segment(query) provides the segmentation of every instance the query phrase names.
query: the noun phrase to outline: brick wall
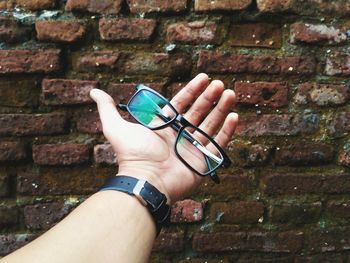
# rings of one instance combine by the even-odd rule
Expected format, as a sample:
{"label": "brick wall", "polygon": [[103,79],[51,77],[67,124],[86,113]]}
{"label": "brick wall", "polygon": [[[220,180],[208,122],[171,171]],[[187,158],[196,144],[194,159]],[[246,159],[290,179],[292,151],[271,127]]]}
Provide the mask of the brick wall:
{"label": "brick wall", "polygon": [[108,91],[117,102],[124,101],[132,94],[135,83],[144,82],[169,97],[199,72],[206,72],[213,78],[223,79],[227,88],[236,90],[238,102],[234,109],[240,113],[240,121],[235,136],[227,149],[235,164],[231,170],[221,171],[222,183],[215,186],[207,179],[192,198],[176,203],[173,208],[171,227],[162,233],[155,244],[151,262],[262,262],[298,263],[325,262],[345,263],[350,261],[350,190],[349,95],[350,55],[349,50],[350,0],[191,0],[126,0],[70,0],[66,1],[44,0],[0,0],[0,174],[0,257],[31,240],[57,222],[97,189],[105,179],[116,172],[116,158],[102,134],[95,106],[88,95],[90,89],[97,87]]}

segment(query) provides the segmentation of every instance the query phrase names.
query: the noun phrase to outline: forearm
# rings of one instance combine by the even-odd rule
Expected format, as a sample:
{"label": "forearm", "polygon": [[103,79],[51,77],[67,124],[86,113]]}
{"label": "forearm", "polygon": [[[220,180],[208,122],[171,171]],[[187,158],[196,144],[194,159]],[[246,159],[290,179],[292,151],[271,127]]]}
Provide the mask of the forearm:
{"label": "forearm", "polygon": [[73,262],[77,263],[102,262],[147,262],[151,251],[156,232],[153,220],[148,211],[136,198],[120,192],[114,191],[104,191],[95,194],[89,198],[61,222],[37,239],[26,246],[0,261],[6,263],[29,261],[38,263],[43,262],[60,263]]}

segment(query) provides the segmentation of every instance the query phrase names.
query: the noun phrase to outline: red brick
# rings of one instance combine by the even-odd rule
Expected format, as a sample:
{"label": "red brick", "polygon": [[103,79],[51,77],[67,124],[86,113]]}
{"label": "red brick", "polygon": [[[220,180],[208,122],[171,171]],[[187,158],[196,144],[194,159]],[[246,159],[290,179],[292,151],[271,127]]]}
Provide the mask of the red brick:
{"label": "red brick", "polygon": [[350,202],[348,201],[329,201],[326,206],[325,212],[329,218],[342,219],[349,219],[350,217]]}
{"label": "red brick", "polygon": [[24,9],[33,11],[46,9],[50,9],[56,6],[56,0],[1,0],[4,2],[3,3],[2,7],[0,2],[0,7],[10,9],[17,7],[23,8]]}
{"label": "red brick", "polygon": [[343,258],[341,254],[336,254],[322,253],[318,255],[304,256],[297,256],[293,262],[294,263],[321,263],[319,262],[326,263],[344,263]]}
{"label": "red brick", "polygon": [[264,190],[266,194],[272,195],[287,194],[302,194],[321,193],[338,194],[342,193],[346,193],[350,191],[349,175],[345,174],[335,175],[308,174],[272,174],[268,176],[264,177],[262,181],[265,186]]}
{"label": "red brick", "polygon": [[195,193],[200,194],[205,194],[214,195],[218,200],[222,200],[222,199],[226,200],[229,198],[236,198],[244,196],[252,192],[254,188],[254,184],[251,178],[247,176],[237,174],[233,175],[225,174],[227,175],[220,175],[221,184],[216,184],[208,180],[202,183]]}
{"label": "red brick", "polygon": [[40,91],[39,82],[40,84],[39,78],[33,77],[18,77],[14,78],[0,78],[0,105],[3,106],[16,107],[37,106],[39,102]]}
{"label": "red brick", "polygon": [[48,73],[57,71],[61,69],[60,60],[60,50],[56,49],[41,49],[37,50],[0,50],[0,74],[9,73]]}
{"label": "red brick", "polygon": [[230,10],[228,11],[235,10],[242,10],[247,8],[252,2],[252,0],[240,0],[236,1],[224,0],[195,0],[195,11],[199,11],[220,10]]}
{"label": "red brick", "polygon": [[332,145],[317,143],[311,143],[302,142],[298,143],[295,143],[284,146],[279,146],[275,156],[275,163],[278,165],[287,165],[292,166],[305,165],[309,166],[310,165],[319,165],[326,164],[332,162],[334,155],[334,149]]}
{"label": "red brick", "polygon": [[193,222],[197,222],[202,220],[203,216],[203,207],[201,203],[190,199],[186,199],[186,200],[179,201],[175,203],[172,207],[171,214],[171,222],[176,223]]}
{"label": "red brick", "polygon": [[164,53],[153,53],[136,52],[132,53],[125,53],[126,60],[120,69],[120,73],[131,75],[156,75],[157,77],[164,76],[174,76],[189,75],[191,71],[192,63],[191,56],[185,53],[168,54]]}
{"label": "red brick", "polygon": [[63,203],[54,202],[56,203],[44,203],[32,205],[28,205],[24,207],[24,221],[27,228],[32,229],[38,230],[49,229],[61,220],[65,216],[70,212],[71,207]]}
{"label": "red brick", "polygon": [[345,27],[341,27],[329,26],[322,24],[310,24],[298,22],[290,25],[290,43],[304,43],[327,44],[336,44],[345,42],[347,40],[346,29]]}
{"label": "red brick", "polygon": [[316,202],[314,203],[304,203],[300,204],[296,203],[290,203],[272,204],[269,208],[269,216],[270,222],[274,223],[285,224],[291,224],[296,225],[314,223],[318,221],[320,217],[321,213],[322,206],[321,202]]}
{"label": "red brick", "polygon": [[44,103],[48,105],[62,105],[86,104],[94,102],[89,96],[89,92],[93,89],[98,87],[98,81],[67,80],[63,79],[44,79],[42,83],[42,87],[43,99]]}
{"label": "red brick", "polygon": [[342,150],[339,154],[338,159],[338,163],[341,165],[345,166],[350,167],[350,151],[349,149],[346,149]]}
{"label": "red brick", "polygon": [[201,51],[199,55],[197,66],[199,70],[211,73],[255,73],[278,74],[282,74],[291,75],[295,74],[302,75],[314,74],[316,66],[315,60],[312,56],[304,57],[300,56],[278,57],[264,55],[260,56],[250,55],[241,55],[211,51]]}
{"label": "red brick", "polygon": [[18,169],[17,186],[17,193],[21,195],[39,196],[44,195],[85,195],[95,193],[104,183],[107,178],[115,173],[115,167],[111,167],[110,169],[96,169],[89,167],[59,167],[47,167],[45,170],[43,166],[39,170],[23,169]]}
{"label": "red brick", "polygon": [[50,113],[46,114],[0,114],[0,136],[12,135],[47,135],[63,133],[65,132],[66,124],[66,116],[61,113]]}
{"label": "red brick", "polygon": [[33,145],[33,157],[34,163],[41,165],[66,165],[79,164],[86,163],[89,159],[89,150],[87,145],[83,144],[70,144],[51,144]]}
{"label": "red brick", "polygon": [[115,153],[111,144],[100,144],[94,146],[94,159],[95,163],[101,164],[105,164],[112,165],[117,164],[117,158]]}
{"label": "red brick", "polygon": [[271,156],[271,147],[266,145],[257,144],[249,145],[242,143],[231,142],[228,146],[230,153],[231,160],[235,163],[237,167],[247,167],[262,166],[267,164]]}
{"label": "red brick", "polygon": [[30,38],[31,28],[27,26],[19,25],[21,24],[17,23],[15,19],[8,17],[0,17],[0,42],[11,43],[24,42]]}
{"label": "red brick", "polygon": [[178,12],[186,10],[187,6],[187,1],[185,0],[179,0],[175,1],[171,0],[127,0],[130,10],[133,13],[139,13],[160,12]]}
{"label": "red brick", "polygon": [[236,82],[234,85],[234,89],[236,94],[237,102],[244,105],[257,106],[255,105],[261,106],[265,106],[275,108],[282,107],[288,105],[288,87],[286,83],[278,82],[256,82],[252,83],[244,82]]}
{"label": "red brick", "polygon": [[98,71],[102,71],[108,69],[115,69],[120,56],[119,52],[117,52],[110,50],[106,50],[102,51],[98,51],[87,53],[82,54],[78,59],[76,65],[77,70],[83,72]]}
{"label": "red brick", "polygon": [[218,28],[216,23],[211,21],[201,20],[203,21],[184,22],[180,22],[172,24],[167,27],[166,38],[168,42],[184,43],[193,44],[202,44],[206,43],[210,44],[210,43],[214,44],[218,42]]}
{"label": "red brick", "polygon": [[9,195],[10,191],[10,177],[8,175],[0,174],[0,197],[5,197]]}
{"label": "red brick", "polygon": [[308,83],[303,83],[298,86],[297,92],[293,100],[298,104],[303,105],[314,103],[318,106],[324,106],[339,105],[343,104],[347,102],[349,98],[349,92],[348,88],[344,85],[340,84],[321,84],[317,83],[307,82]]}
{"label": "red brick", "polygon": [[338,138],[336,137],[341,137],[347,135],[350,131],[350,121],[349,123],[350,115],[350,111],[348,112],[341,112],[337,113],[330,118],[330,122],[328,124],[328,133],[333,137]]}
{"label": "red brick", "polygon": [[230,35],[230,42],[229,42],[231,46],[259,47],[272,48],[280,48],[282,44],[282,31],[279,25],[264,23],[254,23],[250,24],[237,24],[231,26]]}
{"label": "red brick", "polygon": [[263,219],[264,211],[264,207],[263,203],[259,202],[251,201],[234,201],[236,202],[224,203],[225,202],[211,204],[210,213],[213,222],[214,221],[224,224],[255,224],[259,222],[259,220]]}
{"label": "red brick", "polygon": [[121,6],[123,2],[122,0],[68,0],[66,4],[65,9],[67,11],[86,11],[94,13],[107,14],[117,14],[120,12]]}
{"label": "red brick", "polygon": [[254,115],[241,116],[237,127],[235,133],[240,136],[271,136],[269,135],[278,136],[287,136],[303,134],[309,134],[313,133],[318,130],[318,126],[319,118],[317,114],[310,113],[312,114],[297,114],[293,115],[285,114],[282,115],[268,114],[258,116]]}
{"label": "red brick", "polygon": [[334,76],[339,76],[337,75],[345,76],[349,76],[350,74],[350,58],[349,54],[336,52],[337,53],[332,54],[327,58],[326,63],[325,72],[327,75]]}
{"label": "red brick", "polygon": [[0,141],[0,161],[19,161],[27,158],[27,153],[26,149],[25,144],[18,141]]}
{"label": "red brick", "polygon": [[172,253],[177,252],[181,252],[184,248],[184,233],[182,232],[172,233],[168,233],[162,232],[156,239],[154,243],[153,250],[153,252]]}
{"label": "red brick", "polygon": [[10,234],[0,235],[0,256],[4,256],[10,253],[23,246],[37,237],[37,235],[35,234],[30,234],[24,233],[26,234]]}
{"label": "red brick", "polygon": [[13,225],[18,223],[18,219],[19,215],[17,207],[9,205],[10,206],[1,205],[0,208],[0,226],[9,225]]}
{"label": "red brick", "polygon": [[331,228],[329,227],[325,230],[315,231],[310,233],[308,238],[309,250],[313,253],[318,252],[322,253],[336,251],[348,250],[350,245],[350,238],[349,240],[350,228]]}
{"label": "red brick", "polygon": [[287,253],[300,251],[303,245],[303,233],[299,232],[219,232],[215,233],[206,234],[196,233],[194,236],[192,244],[194,250],[201,252],[221,252],[244,251],[271,252],[287,252]]}
{"label": "red brick", "polygon": [[154,32],[157,24],[157,21],[153,19],[126,18],[110,19],[102,18],[99,22],[99,30],[101,39],[108,41],[129,40],[146,41],[150,39]]}
{"label": "red brick", "polygon": [[100,120],[98,112],[95,110],[90,110],[92,111],[87,111],[82,113],[78,116],[77,123],[77,130],[80,132],[93,134],[97,134],[102,133],[102,124]]}
{"label": "red brick", "polygon": [[39,41],[46,41],[57,42],[70,43],[74,42],[83,38],[88,28],[81,22],[73,21],[49,21],[43,20],[35,22],[36,33],[37,31],[37,37]]}

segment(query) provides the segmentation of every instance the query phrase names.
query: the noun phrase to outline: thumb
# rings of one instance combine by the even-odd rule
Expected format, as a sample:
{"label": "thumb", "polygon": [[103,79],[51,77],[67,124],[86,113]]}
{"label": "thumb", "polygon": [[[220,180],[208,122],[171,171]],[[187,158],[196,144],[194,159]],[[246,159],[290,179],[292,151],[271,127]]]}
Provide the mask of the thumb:
{"label": "thumb", "polygon": [[97,104],[99,115],[102,123],[103,129],[103,131],[107,138],[108,140],[108,134],[112,134],[115,130],[120,128],[125,122],[125,121],[120,115],[117,109],[116,108],[115,103],[113,99],[110,95],[103,91],[99,89],[92,89],[90,92],[90,96]]}

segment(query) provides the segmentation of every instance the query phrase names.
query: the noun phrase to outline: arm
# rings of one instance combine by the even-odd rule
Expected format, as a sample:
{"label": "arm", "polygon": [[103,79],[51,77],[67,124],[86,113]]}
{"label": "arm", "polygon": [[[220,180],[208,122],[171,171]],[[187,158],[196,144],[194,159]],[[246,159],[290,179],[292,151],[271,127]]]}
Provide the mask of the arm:
{"label": "arm", "polygon": [[[135,197],[119,192],[109,190],[94,194],[59,223],[37,239],[10,255],[0,260],[1,263],[28,262],[47,262],[54,263],[73,262],[78,263],[101,262],[121,262],[126,263],[147,262],[151,251],[156,234],[156,229],[152,218],[148,211]],[[111,144],[118,157],[119,170],[118,174],[131,176],[146,180],[167,196],[168,200],[172,203],[190,194],[195,187],[201,182],[202,178],[194,174],[178,159],[173,150],[174,139],[176,134],[172,128],[156,131],[152,131],[140,125],[127,122],[121,118],[111,97],[101,90],[92,90],[91,97],[96,101],[103,127],[104,134]],[[210,135],[217,134],[215,138],[219,145],[225,147],[230,140],[237,122],[237,115],[228,112],[234,101],[234,91],[223,91],[223,84],[219,81],[213,81],[209,84],[208,77],[204,74],[200,74],[175,96],[171,102],[188,120],[199,127]],[[183,113],[189,105],[192,105],[187,112]],[[214,102],[216,106],[212,109]]]}

